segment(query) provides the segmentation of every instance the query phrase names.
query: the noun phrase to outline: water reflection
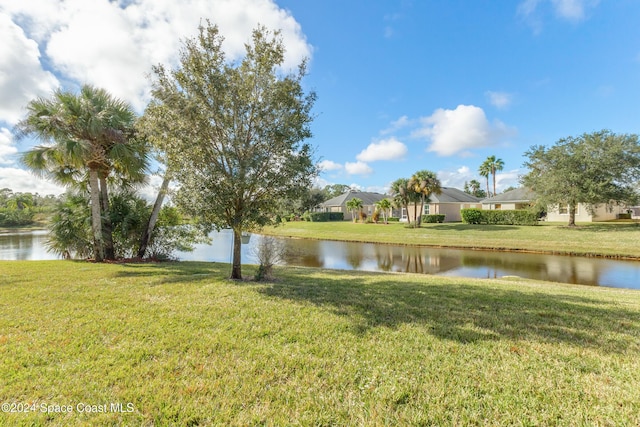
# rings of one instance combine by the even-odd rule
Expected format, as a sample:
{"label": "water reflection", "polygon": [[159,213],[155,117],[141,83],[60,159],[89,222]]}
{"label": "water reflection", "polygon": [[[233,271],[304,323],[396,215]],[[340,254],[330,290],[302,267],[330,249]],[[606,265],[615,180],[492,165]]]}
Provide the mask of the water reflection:
{"label": "water reflection", "polygon": [[[640,289],[640,262],[564,256],[427,248],[374,244],[296,239],[278,239],[288,248],[284,263],[290,265],[336,269],[419,273],[449,276],[484,278],[496,278],[506,276],[518,276],[533,279],[566,283]],[[58,259],[55,255],[48,253],[44,248],[46,231],[0,235],[0,260],[15,260]],[[180,259],[231,263],[232,234],[226,230],[219,233],[212,233],[212,245],[198,245],[193,253],[179,253]],[[254,234],[247,245],[242,245],[243,263],[248,264],[258,263],[254,253],[256,247],[262,237]]]}
{"label": "water reflection", "polygon": [[[406,272],[438,275],[483,278],[497,278],[505,276],[518,276],[533,279],[566,283],[631,288],[640,289],[640,262],[534,254],[444,249],[313,240],[295,239],[280,239],[287,248],[286,264],[292,265],[352,270]],[[256,263],[252,254],[253,248],[260,240],[262,236],[253,236],[250,244],[243,246],[243,258],[246,263]],[[230,254],[224,259],[205,258],[184,254],[183,259],[203,259],[229,262]],[[213,246],[220,243],[220,239],[214,238]]]}
{"label": "water reflection", "polygon": [[0,233],[0,260],[47,260],[60,259],[54,254],[47,252],[44,245],[47,238],[47,232],[43,230],[37,230],[37,231],[6,233]]}

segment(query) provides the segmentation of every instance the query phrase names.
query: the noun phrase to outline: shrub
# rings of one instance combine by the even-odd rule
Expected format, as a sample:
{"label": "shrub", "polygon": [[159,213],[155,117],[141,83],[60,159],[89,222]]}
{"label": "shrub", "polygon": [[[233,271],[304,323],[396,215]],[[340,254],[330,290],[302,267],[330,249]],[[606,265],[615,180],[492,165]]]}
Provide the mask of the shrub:
{"label": "shrub", "polygon": [[475,208],[470,208],[468,209],[462,209],[461,212],[462,219],[464,223],[473,224],[481,224],[483,217],[482,213],[483,211],[479,209]]}
{"label": "shrub", "polygon": [[400,220],[400,218],[396,217],[391,217],[387,218],[387,221],[390,222],[399,222]]}
{"label": "shrub", "polygon": [[313,222],[341,221],[344,219],[344,213],[340,212],[313,212],[309,214],[309,220]]}
{"label": "shrub", "polygon": [[538,220],[538,214],[531,210],[483,210],[474,208],[472,209],[465,209],[461,210],[463,222],[470,224],[510,225],[536,225]]}
{"label": "shrub", "polygon": [[426,214],[428,215],[423,215],[421,219],[423,223],[443,223],[445,218],[445,214]]}
{"label": "shrub", "polygon": [[374,223],[377,223],[380,217],[380,213],[379,210],[375,209],[373,213],[371,219]]}
{"label": "shrub", "polygon": [[365,223],[367,219],[367,214],[365,212],[361,211],[359,213],[359,217],[361,221],[361,222]]}

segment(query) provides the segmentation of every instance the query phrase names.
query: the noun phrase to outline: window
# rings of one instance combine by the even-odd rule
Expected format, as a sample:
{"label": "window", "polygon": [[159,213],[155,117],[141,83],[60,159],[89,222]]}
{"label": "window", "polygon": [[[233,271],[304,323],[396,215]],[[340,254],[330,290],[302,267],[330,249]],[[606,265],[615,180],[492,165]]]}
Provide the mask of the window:
{"label": "window", "polygon": [[[569,205],[567,204],[565,205],[560,205],[559,208],[559,214],[562,215],[569,215]],[[578,215],[579,215],[579,205],[577,205],[575,209],[575,214]]]}
{"label": "window", "polygon": [[430,213],[430,205],[428,204],[426,204],[424,208],[424,215],[429,215]]}
{"label": "window", "polygon": [[501,210],[501,204],[495,204],[494,207],[495,210]]}

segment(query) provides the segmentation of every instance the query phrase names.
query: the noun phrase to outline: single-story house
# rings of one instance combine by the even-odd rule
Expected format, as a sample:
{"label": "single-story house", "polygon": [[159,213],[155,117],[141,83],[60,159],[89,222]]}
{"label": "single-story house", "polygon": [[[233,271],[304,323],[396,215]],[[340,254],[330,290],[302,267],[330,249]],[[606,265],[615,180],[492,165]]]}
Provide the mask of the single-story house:
{"label": "single-story house", "polygon": [[[459,222],[462,220],[460,210],[468,208],[481,208],[480,199],[463,191],[456,188],[448,187],[441,187],[441,194],[431,194],[429,197],[429,202],[425,204],[423,215],[436,214],[445,215],[444,222]],[[403,207],[401,220],[412,222],[414,219],[414,204],[410,204],[406,213]],[[420,211],[420,206],[418,203],[417,208],[418,215]]]}
{"label": "single-story house", "polygon": [[392,199],[391,196],[373,192],[368,192],[353,190],[350,191],[321,203],[316,209],[316,211],[323,212],[344,212],[344,219],[353,219],[352,214],[346,207],[347,202],[354,198],[358,198],[362,200],[363,207],[362,210],[367,216],[371,216],[375,210],[375,204],[379,201],[385,198]]}
{"label": "single-story house", "polygon": [[[517,188],[481,201],[483,209],[496,210],[504,210],[525,209],[536,203],[537,195],[533,191],[526,188]],[[579,203],[576,210],[576,214],[575,218],[576,222],[591,222],[612,220],[618,218],[619,214],[627,213],[627,207],[617,205],[601,204],[594,207],[591,213],[585,204]],[[546,220],[554,222],[568,222],[569,214],[568,204],[547,210]]]}
{"label": "single-story house", "polygon": [[537,195],[531,190],[523,187],[510,190],[492,197],[481,200],[482,209],[489,210],[516,210],[525,209],[536,203]]}

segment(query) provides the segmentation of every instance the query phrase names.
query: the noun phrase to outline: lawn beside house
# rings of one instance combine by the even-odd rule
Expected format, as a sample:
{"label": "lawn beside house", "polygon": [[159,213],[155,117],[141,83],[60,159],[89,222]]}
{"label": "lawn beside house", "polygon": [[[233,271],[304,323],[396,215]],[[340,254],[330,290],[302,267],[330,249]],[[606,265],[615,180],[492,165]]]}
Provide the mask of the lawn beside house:
{"label": "lawn beside house", "polygon": [[[228,265],[210,263],[177,263],[121,265],[63,261],[0,261],[0,395],[4,402],[0,425],[252,425],[256,424],[293,425],[638,425],[640,413],[640,291],[594,288],[508,279],[488,280],[437,277],[409,274],[350,272],[297,268],[276,268],[277,281],[269,283],[227,281]],[[13,406],[35,405],[30,413],[11,413],[3,410]],[[42,412],[55,407],[71,406],[70,413]]]}
{"label": "lawn beside house", "polygon": [[356,224],[344,222],[291,222],[261,230],[262,234],[301,238],[384,243],[404,245],[419,245],[441,247],[541,252],[545,253],[632,258],[640,259],[640,224],[628,222],[594,223],[585,223],[573,228],[567,227],[562,223],[542,223],[538,226],[480,225],[457,223],[433,224],[423,224],[421,228],[415,229],[401,223],[379,224]]}

